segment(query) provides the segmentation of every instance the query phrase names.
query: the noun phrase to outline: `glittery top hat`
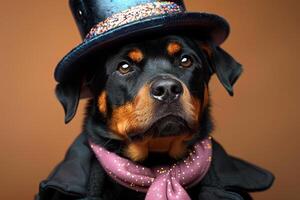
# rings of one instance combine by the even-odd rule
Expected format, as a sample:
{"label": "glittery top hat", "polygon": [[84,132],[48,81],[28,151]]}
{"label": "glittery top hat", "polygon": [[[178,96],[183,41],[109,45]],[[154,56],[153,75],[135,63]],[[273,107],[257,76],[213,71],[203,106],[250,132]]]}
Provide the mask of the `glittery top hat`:
{"label": "glittery top hat", "polygon": [[134,38],[135,40],[140,37],[146,37],[155,34],[191,34],[204,39],[209,40],[216,45],[220,45],[227,37],[229,33],[229,25],[226,20],[219,16],[214,14],[204,13],[187,12],[183,0],[170,0],[168,1],[154,0],[70,0],[70,6],[74,17],[82,37],[84,41],[76,47],[70,52],[60,61],[55,70],[55,81],[62,82],[70,81],[75,78],[82,78],[84,73],[90,67],[83,62],[92,59],[93,55],[98,54],[100,55],[106,53],[108,48],[120,43]]}

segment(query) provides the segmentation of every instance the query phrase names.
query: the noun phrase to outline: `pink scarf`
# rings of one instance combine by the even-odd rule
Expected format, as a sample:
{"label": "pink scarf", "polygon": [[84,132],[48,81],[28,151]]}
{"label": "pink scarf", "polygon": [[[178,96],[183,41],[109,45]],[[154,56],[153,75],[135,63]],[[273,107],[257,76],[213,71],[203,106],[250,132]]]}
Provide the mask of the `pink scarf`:
{"label": "pink scarf", "polygon": [[135,190],[139,192],[147,192],[146,196],[146,200],[191,200],[185,189],[198,183],[206,174],[210,166],[212,153],[211,138],[209,137],[195,144],[193,150],[186,159],[171,166],[166,166],[151,168],[147,168],[133,162],[114,153],[108,151],[104,148],[89,141],[90,145],[94,152],[98,160],[104,169],[109,175],[111,177],[120,184],[124,186]]}

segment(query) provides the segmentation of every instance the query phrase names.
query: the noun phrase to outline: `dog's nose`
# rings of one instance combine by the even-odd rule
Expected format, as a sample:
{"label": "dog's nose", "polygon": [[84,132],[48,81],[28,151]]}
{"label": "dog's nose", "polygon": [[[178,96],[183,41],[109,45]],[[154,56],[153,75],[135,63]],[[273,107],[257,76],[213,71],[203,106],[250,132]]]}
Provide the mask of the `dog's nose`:
{"label": "dog's nose", "polygon": [[172,78],[159,78],[161,79],[154,80],[154,81],[151,86],[150,92],[152,97],[156,100],[166,103],[170,103],[176,100],[181,96],[183,92],[183,88],[181,83],[178,81]]}

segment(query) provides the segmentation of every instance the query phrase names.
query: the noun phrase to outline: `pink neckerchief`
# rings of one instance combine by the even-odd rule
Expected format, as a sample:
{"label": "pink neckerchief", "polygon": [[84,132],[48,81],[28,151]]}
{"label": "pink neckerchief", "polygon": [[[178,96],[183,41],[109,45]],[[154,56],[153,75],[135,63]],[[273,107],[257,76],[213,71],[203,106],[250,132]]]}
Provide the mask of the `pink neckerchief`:
{"label": "pink neckerchief", "polygon": [[109,175],[111,177],[120,184],[124,186],[140,192],[147,192],[146,196],[146,200],[191,200],[185,189],[194,185],[200,181],[205,175],[210,167],[212,152],[211,138],[209,137],[195,144],[193,149],[187,158],[182,161],[169,166],[150,168],[145,167],[125,158],[121,157],[90,141],[89,140],[90,146],[93,150],[98,160],[102,166]]}

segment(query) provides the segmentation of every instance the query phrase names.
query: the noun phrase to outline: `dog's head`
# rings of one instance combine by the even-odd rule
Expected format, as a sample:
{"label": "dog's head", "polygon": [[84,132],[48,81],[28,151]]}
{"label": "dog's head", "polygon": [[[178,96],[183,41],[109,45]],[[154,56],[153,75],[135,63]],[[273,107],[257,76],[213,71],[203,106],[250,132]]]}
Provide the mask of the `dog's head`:
{"label": "dog's head", "polygon": [[[99,62],[99,70],[94,74],[89,86],[93,96],[93,105],[95,112],[86,114],[97,116],[106,127],[112,138],[123,140],[126,145],[124,152],[131,159],[137,161],[145,159],[149,152],[167,152],[172,158],[180,158],[185,154],[188,141],[192,140],[199,131],[203,111],[209,106],[209,96],[208,83],[212,74],[216,73],[220,81],[229,93],[233,95],[233,85],[241,73],[241,66],[233,58],[220,48],[214,46],[207,42],[179,36],[168,36],[133,44],[128,44],[110,54],[106,57],[105,62]],[[56,91],[57,97],[64,106],[66,114],[66,122],[70,121],[75,114],[80,97],[80,84],[59,84]]]}

